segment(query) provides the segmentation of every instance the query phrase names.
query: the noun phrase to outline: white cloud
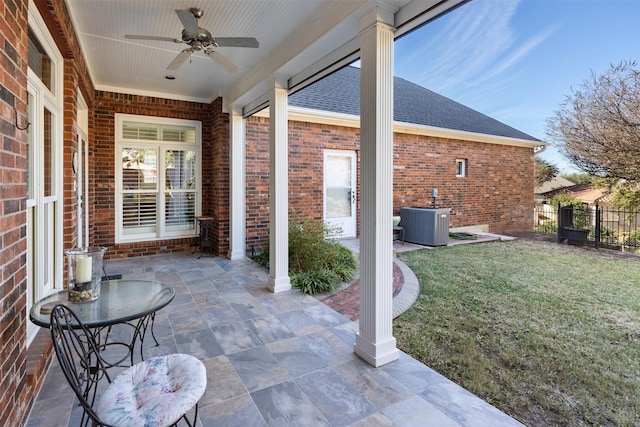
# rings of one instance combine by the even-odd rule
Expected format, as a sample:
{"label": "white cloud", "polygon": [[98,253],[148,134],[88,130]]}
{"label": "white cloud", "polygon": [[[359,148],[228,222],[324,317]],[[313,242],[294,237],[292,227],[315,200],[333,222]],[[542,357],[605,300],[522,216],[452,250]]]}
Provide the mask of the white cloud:
{"label": "white cloud", "polygon": [[402,74],[409,79],[437,92],[455,99],[460,99],[471,90],[483,93],[514,82],[517,65],[546,40],[556,30],[550,28],[541,30],[532,36],[522,40],[514,24],[514,18],[521,1],[474,0],[443,19],[444,25],[439,25],[437,20],[419,31],[414,36],[417,41],[411,48],[411,53],[397,57],[397,70],[415,70]]}
{"label": "white cloud", "polygon": [[545,41],[558,28],[551,28],[535,35],[530,39],[518,46],[513,50],[505,52],[504,58],[495,64],[494,68],[490,70],[488,74],[483,79],[490,79],[495,77],[504,72],[509,70],[515,66],[529,54],[533,50]]}

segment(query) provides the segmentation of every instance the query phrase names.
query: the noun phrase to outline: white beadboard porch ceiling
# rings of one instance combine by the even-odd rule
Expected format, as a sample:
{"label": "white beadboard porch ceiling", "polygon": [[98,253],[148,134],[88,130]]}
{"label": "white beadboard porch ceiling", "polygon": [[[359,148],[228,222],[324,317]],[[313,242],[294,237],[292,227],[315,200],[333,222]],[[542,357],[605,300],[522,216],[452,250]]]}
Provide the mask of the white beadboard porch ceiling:
{"label": "white beadboard porch ceiling", "polygon": [[[246,105],[259,99],[268,89],[267,82],[275,76],[288,82],[289,87],[301,86],[334,69],[358,58],[360,15],[372,5],[384,3],[394,10],[397,35],[407,32],[467,0],[388,0],[383,2],[370,0],[66,0],[95,89],[208,103],[223,95],[226,104]],[[125,34],[180,38],[183,27],[174,10],[198,7],[205,11],[198,24],[216,37],[255,37],[259,43],[259,48],[219,47],[218,51],[238,66],[238,72],[230,73],[200,52],[195,53],[177,70],[167,70],[167,66],[186,45],[172,42],[124,39]],[[165,79],[167,75],[174,76],[175,80]]]}

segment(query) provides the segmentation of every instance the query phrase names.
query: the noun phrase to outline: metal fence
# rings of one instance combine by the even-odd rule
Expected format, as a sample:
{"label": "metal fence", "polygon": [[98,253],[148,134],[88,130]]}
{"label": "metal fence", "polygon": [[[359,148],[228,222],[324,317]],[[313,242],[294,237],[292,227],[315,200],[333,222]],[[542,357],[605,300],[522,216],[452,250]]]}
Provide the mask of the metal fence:
{"label": "metal fence", "polygon": [[623,251],[640,253],[640,211],[634,210],[619,210],[607,207],[596,206],[570,206],[536,205],[534,209],[534,231],[549,234],[556,234],[559,241],[566,241],[572,244],[580,244]]}

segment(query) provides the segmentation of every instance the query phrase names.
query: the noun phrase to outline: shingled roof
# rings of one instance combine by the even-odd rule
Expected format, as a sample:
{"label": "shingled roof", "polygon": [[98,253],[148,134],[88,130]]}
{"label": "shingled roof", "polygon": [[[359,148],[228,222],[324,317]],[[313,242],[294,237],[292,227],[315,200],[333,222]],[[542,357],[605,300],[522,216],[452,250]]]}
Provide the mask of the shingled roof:
{"label": "shingled roof", "polygon": [[[540,140],[452,100],[399,77],[394,77],[394,120],[399,122],[436,127],[440,128],[485,134],[539,142]],[[348,66],[297,92],[289,97],[289,105],[299,107],[353,115],[360,115],[360,68]]]}

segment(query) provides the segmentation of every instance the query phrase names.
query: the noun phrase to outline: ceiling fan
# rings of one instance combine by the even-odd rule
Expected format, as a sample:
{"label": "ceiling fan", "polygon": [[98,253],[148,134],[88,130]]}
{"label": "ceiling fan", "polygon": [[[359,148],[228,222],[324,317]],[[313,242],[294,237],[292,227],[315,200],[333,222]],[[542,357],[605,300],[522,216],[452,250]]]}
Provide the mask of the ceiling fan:
{"label": "ceiling fan", "polygon": [[245,37],[213,37],[209,31],[198,26],[198,20],[203,16],[204,12],[201,8],[192,8],[183,10],[175,10],[175,11],[184,27],[181,38],[176,38],[157,36],[131,35],[125,35],[125,39],[164,41],[187,44],[189,47],[181,51],[167,67],[168,70],[176,70],[195,52],[202,51],[206,56],[219,64],[226,70],[232,73],[236,72],[238,68],[235,64],[216,50],[217,47],[228,47],[259,48],[259,43],[255,38]]}

